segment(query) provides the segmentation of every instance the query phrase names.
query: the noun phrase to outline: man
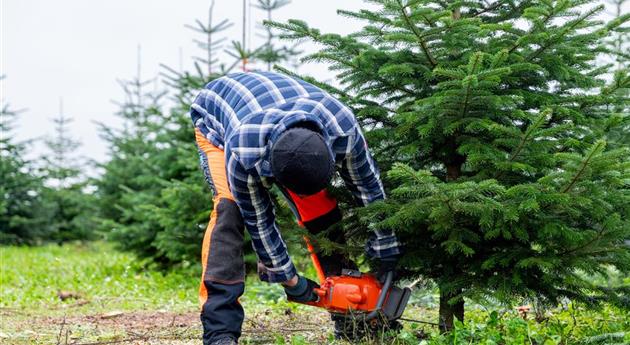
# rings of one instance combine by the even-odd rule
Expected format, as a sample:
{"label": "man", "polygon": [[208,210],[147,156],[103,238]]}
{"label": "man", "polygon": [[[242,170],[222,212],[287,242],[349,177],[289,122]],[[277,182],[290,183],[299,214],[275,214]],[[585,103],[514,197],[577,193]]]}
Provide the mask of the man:
{"label": "man", "polygon": [[[201,314],[204,344],[236,344],[240,335],[244,314],[238,299],[243,293],[245,275],[242,250],[244,225],[250,234],[259,262],[259,275],[262,280],[282,284],[289,300],[303,302],[317,300],[313,290],[318,284],[299,275],[290,258],[277,226],[268,189],[275,183],[286,196],[300,223],[312,233],[323,231],[342,218],[336,202],[325,190],[336,169],[360,204],[365,205],[384,198],[382,183],[356,119],[348,108],[324,91],[302,80],[271,72],[232,74],[212,81],[200,92],[191,108],[191,113],[202,169],[213,192],[214,208],[203,240],[202,259],[203,272],[200,293]],[[366,245],[368,255],[381,259],[381,271],[393,271],[400,248],[392,232],[376,232]],[[335,256],[321,257],[326,274],[340,274],[342,266],[351,264]],[[343,243],[343,234],[333,234],[334,240]]]}

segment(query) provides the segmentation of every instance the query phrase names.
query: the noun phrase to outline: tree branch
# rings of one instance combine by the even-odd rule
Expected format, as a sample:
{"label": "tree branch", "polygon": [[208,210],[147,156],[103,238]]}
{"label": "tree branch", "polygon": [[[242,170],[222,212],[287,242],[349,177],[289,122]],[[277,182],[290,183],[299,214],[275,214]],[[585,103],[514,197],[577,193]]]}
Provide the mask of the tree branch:
{"label": "tree branch", "polygon": [[557,43],[561,39],[569,32],[574,29],[577,25],[581,23],[587,19],[592,15],[601,10],[601,6],[597,6],[581,17],[568,27],[566,28],[560,33],[553,38],[549,40],[546,44],[542,46],[529,56],[526,60],[530,61],[536,58],[543,52],[549,48]]}
{"label": "tree branch", "polygon": [[[598,150],[594,148],[589,156],[583,161],[579,170],[574,176],[571,181],[562,191],[562,193],[567,193],[573,186],[581,176],[593,157],[594,157]],[[601,142],[597,144],[599,146],[604,144]]]}
{"label": "tree branch", "polygon": [[406,7],[402,4],[400,0],[397,0],[398,4],[399,4],[401,13],[405,21],[411,30],[418,39],[421,47],[432,68],[436,68],[437,64],[432,56],[429,51],[427,45],[422,36],[418,31],[416,26],[412,23],[406,11]]}

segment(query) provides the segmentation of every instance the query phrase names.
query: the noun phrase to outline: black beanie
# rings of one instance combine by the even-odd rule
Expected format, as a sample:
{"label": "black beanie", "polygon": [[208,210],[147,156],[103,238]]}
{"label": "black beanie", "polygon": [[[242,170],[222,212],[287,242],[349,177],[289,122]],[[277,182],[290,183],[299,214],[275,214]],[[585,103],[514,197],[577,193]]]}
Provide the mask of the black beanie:
{"label": "black beanie", "polygon": [[334,169],[333,160],[326,143],[321,134],[307,128],[298,127],[287,130],[281,134],[271,148],[270,160],[272,173],[279,184],[298,194],[305,195],[312,195],[324,189],[332,177]]}

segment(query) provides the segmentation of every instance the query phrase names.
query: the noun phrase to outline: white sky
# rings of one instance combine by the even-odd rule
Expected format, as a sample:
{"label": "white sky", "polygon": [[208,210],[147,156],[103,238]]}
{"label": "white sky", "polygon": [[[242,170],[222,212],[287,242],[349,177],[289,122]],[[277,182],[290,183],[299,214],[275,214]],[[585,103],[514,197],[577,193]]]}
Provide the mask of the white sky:
{"label": "white sky", "polygon": [[[65,114],[74,118],[71,128],[73,136],[84,143],[78,154],[99,161],[106,160],[107,146],[99,137],[95,121],[116,125],[119,121],[114,114],[117,108],[112,100],[121,100],[123,94],[115,79],[130,79],[136,75],[137,57],[137,45],[141,44],[142,76],[147,79],[156,76],[160,71],[160,63],[179,69],[181,47],[184,69],[192,69],[192,56],[201,53],[192,42],[195,33],[185,28],[184,24],[194,24],[194,19],[198,18],[205,22],[210,1],[206,0],[90,0],[0,0],[1,24],[1,48],[0,75],[7,75],[0,85],[1,97],[15,109],[27,108],[21,115],[16,131],[19,139],[41,138],[52,133],[51,118],[58,113],[60,97],[63,97]],[[357,9],[363,5],[362,0],[346,0],[342,3],[334,0],[294,0],[291,4],[277,11],[274,19],[283,20],[291,18],[302,19],[325,32],[347,33],[359,29],[361,24],[336,15],[336,8]],[[229,18],[235,25],[225,33],[229,40],[241,40],[241,28],[242,0],[216,0],[214,20]],[[323,66],[305,66],[300,72],[322,77],[330,75]],[[36,142],[30,157],[38,156],[46,151],[43,143]],[[252,19],[258,23],[264,16],[261,10],[251,9]],[[258,37],[252,36],[252,46],[261,41]],[[254,21],[250,31],[256,32]]]}
{"label": "white sky", "polygon": [[[142,78],[146,79],[156,76],[160,71],[159,63],[163,63],[177,69],[180,65],[180,48],[183,53],[183,69],[193,69],[191,56],[201,52],[191,41],[195,34],[183,26],[197,18],[205,20],[210,0],[203,0],[0,0],[1,25],[0,74],[8,77],[0,83],[0,96],[16,109],[27,108],[21,116],[17,130],[19,139],[41,138],[52,132],[50,118],[58,113],[60,97],[63,97],[65,113],[75,119],[71,127],[72,134],[83,143],[79,154],[100,161],[106,160],[107,144],[100,139],[95,120],[117,126],[116,107],[111,100],[122,99],[123,94],[115,79],[131,79],[136,73],[138,43],[142,48]],[[336,8],[357,9],[366,5],[360,0],[293,0],[292,4],[276,12],[275,20],[302,19],[325,32],[347,33],[360,29],[361,23],[336,15]],[[235,25],[225,33],[232,40],[241,40],[242,0],[216,0],[214,15],[216,21],[229,18]],[[302,66],[301,72],[322,78],[331,76],[322,65]],[[37,142],[30,156],[35,157],[47,151],[42,142]],[[262,11],[251,9],[252,19],[257,22],[264,18]],[[253,46],[261,40],[257,37],[253,37]]]}

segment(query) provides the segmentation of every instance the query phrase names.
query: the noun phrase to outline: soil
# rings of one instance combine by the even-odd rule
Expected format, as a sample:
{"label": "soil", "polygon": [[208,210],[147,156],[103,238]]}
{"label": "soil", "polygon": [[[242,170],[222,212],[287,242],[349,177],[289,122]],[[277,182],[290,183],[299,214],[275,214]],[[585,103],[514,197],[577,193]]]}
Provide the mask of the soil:
{"label": "soil", "polygon": [[[1,314],[3,326],[6,320],[11,325],[13,337],[0,332],[0,344],[46,344],[69,345],[132,344],[139,345],[169,344],[178,345],[201,344],[201,327],[198,311],[178,313],[163,311],[139,311],[113,312],[94,314],[38,317],[21,312],[3,310]],[[284,311],[269,310],[248,314],[243,325],[243,333],[240,344],[273,344],[281,342],[280,337],[290,344],[292,336],[301,336],[306,344],[328,344],[332,330],[332,324],[327,313],[322,311],[302,312],[298,314],[288,309]]]}

